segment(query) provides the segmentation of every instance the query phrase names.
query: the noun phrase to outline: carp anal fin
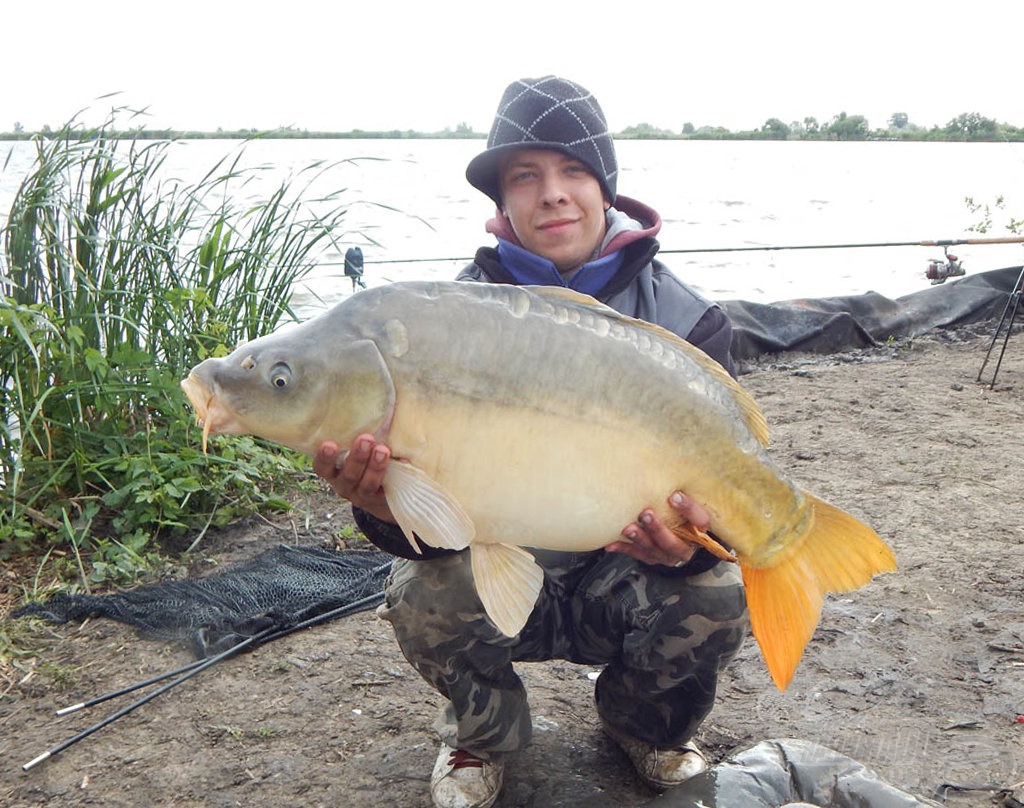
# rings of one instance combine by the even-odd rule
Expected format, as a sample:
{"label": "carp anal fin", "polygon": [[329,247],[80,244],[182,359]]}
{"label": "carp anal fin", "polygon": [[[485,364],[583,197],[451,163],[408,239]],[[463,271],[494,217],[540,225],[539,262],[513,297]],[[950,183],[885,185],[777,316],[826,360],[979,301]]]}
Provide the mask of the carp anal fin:
{"label": "carp anal fin", "polygon": [[473,544],[471,551],[471,562],[476,591],[489,617],[505,636],[514,637],[521,631],[534,607],[543,583],[543,572],[530,553],[514,545],[478,543]]}
{"label": "carp anal fin", "polygon": [[752,632],[757,640],[773,680],[780,690],[785,690],[817,625],[825,593],[850,591],[868,583],[875,574],[896,570],[896,561],[892,551],[873,530],[852,516],[817,498],[805,493],[814,513],[810,530],[793,551],[784,555],[773,566],[754,568],[741,564]]}
{"label": "carp anal fin", "polygon": [[425,543],[433,547],[456,550],[465,549],[475,536],[475,526],[458,501],[427,474],[409,463],[390,460],[383,485],[388,504],[404,534],[416,552],[420,552],[413,535],[417,536]]}
{"label": "carp anal fin", "polygon": [[718,559],[730,562],[735,562],[739,559],[733,553],[716,539],[706,532],[698,529],[691,524],[686,523],[671,527],[672,532],[677,536],[685,541],[698,545],[706,550]]}

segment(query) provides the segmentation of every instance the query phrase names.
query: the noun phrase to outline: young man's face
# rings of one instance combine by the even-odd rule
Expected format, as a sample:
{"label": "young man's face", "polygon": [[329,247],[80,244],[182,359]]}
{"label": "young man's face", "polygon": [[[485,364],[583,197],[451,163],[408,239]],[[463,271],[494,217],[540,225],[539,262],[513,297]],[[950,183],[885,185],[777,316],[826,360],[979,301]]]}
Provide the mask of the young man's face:
{"label": "young man's face", "polygon": [[543,149],[524,149],[511,152],[501,163],[500,183],[503,208],[519,240],[526,249],[552,261],[560,272],[570,272],[592,259],[605,234],[605,211],[609,206],[598,181],[583,163],[558,151]]}

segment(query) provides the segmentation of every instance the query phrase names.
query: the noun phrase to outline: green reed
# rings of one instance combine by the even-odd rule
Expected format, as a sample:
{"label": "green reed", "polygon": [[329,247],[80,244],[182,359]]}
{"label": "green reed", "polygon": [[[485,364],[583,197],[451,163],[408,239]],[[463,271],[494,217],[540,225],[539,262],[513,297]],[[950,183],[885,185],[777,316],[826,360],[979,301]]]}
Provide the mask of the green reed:
{"label": "green reed", "polygon": [[97,550],[122,560],[146,551],[154,537],[221,522],[263,504],[276,502],[271,481],[293,467],[288,457],[249,441],[234,441],[207,457],[196,451],[195,428],[178,383],[191,365],[295,318],[289,304],[291,290],[313,267],[317,253],[339,233],[344,211],[335,194],[317,196],[312,192],[329,166],[313,164],[261,197],[256,188],[261,168],[240,168],[242,154],[220,160],[197,183],[182,183],[165,170],[170,143],[120,140],[70,124],[50,138],[37,138],[35,163],[19,187],[3,232],[0,272],[0,556],[45,541]]}

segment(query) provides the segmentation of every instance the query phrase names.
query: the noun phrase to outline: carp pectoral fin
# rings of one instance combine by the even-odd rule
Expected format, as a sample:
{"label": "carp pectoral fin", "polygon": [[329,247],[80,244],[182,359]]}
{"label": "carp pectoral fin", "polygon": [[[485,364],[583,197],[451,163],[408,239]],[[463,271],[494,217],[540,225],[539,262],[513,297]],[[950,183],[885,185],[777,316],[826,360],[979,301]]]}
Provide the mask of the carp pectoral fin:
{"label": "carp pectoral fin", "polygon": [[390,460],[383,484],[388,504],[404,534],[415,551],[421,552],[413,537],[414,533],[425,543],[434,547],[456,550],[465,549],[475,536],[475,526],[458,501],[427,474],[409,463]]}
{"label": "carp pectoral fin", "polygon": [[488,615],[502,633],[510,638],[516,636],[524,626],[536,603],[543,581],[543,572],[530,553],[514,545],[474,543],[471,550],[471,562],[476,590]]}
{"label": "carp pectoral fin", "polygon": [[719,559],[731,562],[736,562],[737,558],[732,552],[709,534],[688,523],[670,528],[673,533],[683,540],[699,545]]}
{"label": "carp pectoral fin", "polygon": [[814,512],[810,530],[791,553],[783,554],[778,563],[764,568],[749,567],[740,561],[744,582],[752,632],[757,640],[773,680],[781,691],[787,687],[818,622],[825,593],[849,591],[865,584],[877,573],[896,570],[894,553],[873,530],[845,512],[805,493]]}

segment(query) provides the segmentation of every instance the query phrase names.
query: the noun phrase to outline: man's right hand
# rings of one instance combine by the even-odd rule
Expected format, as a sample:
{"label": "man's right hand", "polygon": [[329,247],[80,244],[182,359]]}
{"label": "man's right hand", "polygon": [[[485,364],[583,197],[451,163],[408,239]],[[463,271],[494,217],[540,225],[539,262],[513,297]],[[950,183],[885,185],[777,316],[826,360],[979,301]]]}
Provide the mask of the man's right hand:
{"label": "man's right hand", "polygon": [[348,452],[339,464],[341,450],[337,443],[327,440],[320,446],[313,460],[313,469],[316,474],[326,480],[338,495],[351,501],[353,505],[384,521],[395,523],[395,519],[387,503],[382,486],[388,463],[391,457],[390,449],[386,445],[378,443],[372,434],[358,435],[353,441]]}

